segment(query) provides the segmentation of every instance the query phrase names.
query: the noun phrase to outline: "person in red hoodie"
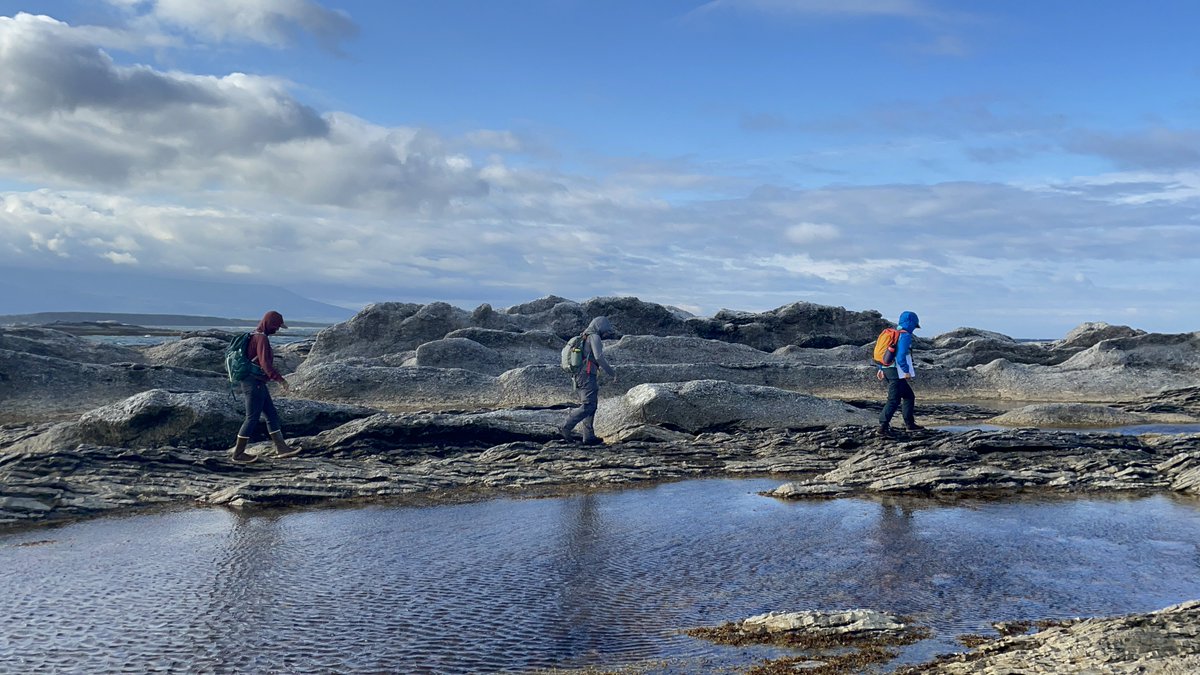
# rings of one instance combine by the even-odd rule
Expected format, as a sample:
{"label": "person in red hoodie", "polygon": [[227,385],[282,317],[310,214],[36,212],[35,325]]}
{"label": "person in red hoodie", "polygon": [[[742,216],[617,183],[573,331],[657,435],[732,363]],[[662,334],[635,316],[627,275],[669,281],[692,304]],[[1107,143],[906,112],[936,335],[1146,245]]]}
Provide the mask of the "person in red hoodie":
{"label": "person in red hoodie", "polygon": [[257,365],[261,372],[257,371],[239,383],[245,402],[245,419],[238,433],[235,446],[232,452],[232,460],[239,463],[248,463],[256,460],[259,456],[250,454],[245,451],[251,436],[259,421],[260,416],[266,416],[268,432],[275,448],[277,457],[291,457],[300,453],[300,449],[290,447],[284,442],[280,418],[272,400],[267,383],[272,381],[279,382],[285,394],[289,388],[286,379],[275,370],[269,336],[276,333],[280,328],[287,328],[282,315],[276,311],[267,311],[246,343],[246,355],[252,364]]}

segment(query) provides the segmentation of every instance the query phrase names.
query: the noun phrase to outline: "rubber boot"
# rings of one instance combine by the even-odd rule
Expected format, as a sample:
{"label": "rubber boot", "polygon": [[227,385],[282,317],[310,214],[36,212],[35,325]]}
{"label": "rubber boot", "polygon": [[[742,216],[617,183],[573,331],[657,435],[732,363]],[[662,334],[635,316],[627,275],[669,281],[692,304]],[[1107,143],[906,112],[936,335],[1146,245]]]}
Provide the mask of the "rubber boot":
{"label": "rubber boot", "polygon": [[269,433],[270,437],[274,444],[277,458],[286,458],[295,456],[301,453],[301,449],[288,446],[285,442],[283,436],[281,429],[280,431],[274,431]]}
{"label": "rubber boot", "polygon": [[231,453],[231,460],[236,463],[243,464],[252,463],[258,459],[257,455],[253,455],[245,452],[250,437],[239,436],[237,436],[235,446]]}

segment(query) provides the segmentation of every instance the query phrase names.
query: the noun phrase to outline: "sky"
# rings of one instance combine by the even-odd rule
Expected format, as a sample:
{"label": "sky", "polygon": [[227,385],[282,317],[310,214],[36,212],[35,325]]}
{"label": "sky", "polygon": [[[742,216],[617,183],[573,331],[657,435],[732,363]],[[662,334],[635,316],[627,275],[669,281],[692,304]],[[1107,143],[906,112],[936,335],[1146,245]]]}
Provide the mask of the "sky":
{"label": "sky", "polygon": [[1091,0],[511,0],[0,0],[0,268],[134,273],[154,278],[274,284],[321,301],[355,309],[377,301],[446,302],[468,309],[485,302],[501,308],[553,294],[576,300],[630,295],[708,316],[723,308],[759,312],[801,301],[897,315],[917,311],[927,336],[966,326],[1022,337],[1060,337],[1082,322],[1108,322],[1156,332],[1200,331],[1200,40],[1200,2]]}

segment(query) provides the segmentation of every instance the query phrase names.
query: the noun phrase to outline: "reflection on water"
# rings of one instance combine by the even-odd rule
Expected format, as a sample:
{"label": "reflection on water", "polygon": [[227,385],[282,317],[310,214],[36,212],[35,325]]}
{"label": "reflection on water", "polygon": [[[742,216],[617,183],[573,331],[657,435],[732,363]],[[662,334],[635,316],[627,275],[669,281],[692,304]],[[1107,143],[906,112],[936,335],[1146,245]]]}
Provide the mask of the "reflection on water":
{"label": "reflection on water", "polygon": [[990,621],[1111,614],[1150,610],[1200,596],[1200,503],[1167,497],[1007,502],[848,499],[804,503],[782,502],[755,495],[776,482],[711,480],[557,499],[511,500],[427,508],[373,508],[246,516],[214,509],[96,521],[0,538],[0,610],[6,618],[0,648],[0,672],[143,672],[154,669],[211,672],[523,672],[550,667],[610,666],[661,658],[670,672],[696,672],[782,653],[774,648],[726,648],[678,634],[680,628],[716,624],[771,610],[871,608],[907,614],[935,630],[933,639],[908,648],[904,661],[957,649],[956,634],[988,631]]}

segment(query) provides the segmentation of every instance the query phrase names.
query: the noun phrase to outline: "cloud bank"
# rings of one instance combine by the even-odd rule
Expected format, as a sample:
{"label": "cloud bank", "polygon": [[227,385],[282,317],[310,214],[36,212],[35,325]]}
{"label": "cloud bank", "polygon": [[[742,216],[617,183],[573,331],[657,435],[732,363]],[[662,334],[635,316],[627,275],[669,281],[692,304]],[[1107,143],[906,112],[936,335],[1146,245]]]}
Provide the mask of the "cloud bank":
{"label": "cloud bank", "polygon": [[[1056,336],[1083,320],[1103,320],[1149,327],[1175,325],[1197,305],[1190,300],[1200,246],[1200,174],[1195,131],[1159,129],[1138,136],[1065,131],[1057,118],[1031,118],[1041,129],[1059,133],[1067,151],[1110,159],[1123,173],[1023,184],[958,182],[800,187],[755,181],[685,160],[618,158],[565,170],[509,129],[473,129],[450,137],[420,126],[382,126],[343,111],[321,111],[297,97],[288,81],[249,74],[199,75],[117,60],[120,31],[77,27],[49,17],[20,14],[0,21],[0,178],[19,186],[0,193],[0,265],[138,270],[148,273],[259,280],[309,289],[323,300],[460,299],[504,305],[552,293],[573,297],[630,294],[708,314],[722,307],[761,311],[799,300],[886,312],[919,309],[933,332],[971,324],[1027,336]],[[298,29],[335,44],[351,35],[349,19],[309,2],[129,2],[124,9],[214,40],[253,40],[274,46]],[[966,117],[958,132],[1012,133],[1014,118],[999,119],[985,106],[943,106],[942,116]],[[863,119],[922,134],[935,126],[921,110],[864,111]],[[846,11],[914,13],[923,8],[915,2],[865,2],[846,6]],[[803,124],[763,114],[741,120],[753,131],[793,129]]]}

